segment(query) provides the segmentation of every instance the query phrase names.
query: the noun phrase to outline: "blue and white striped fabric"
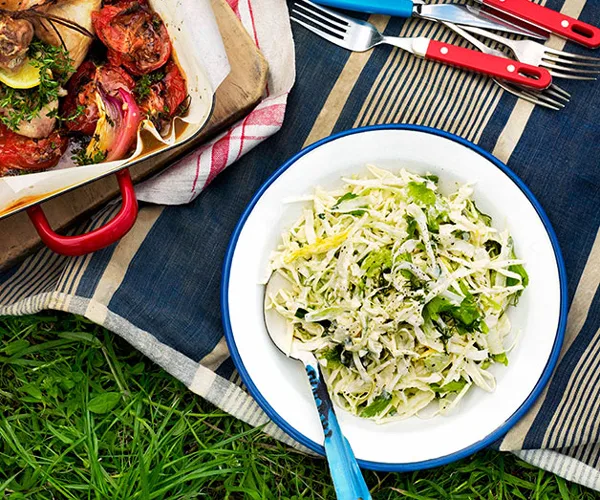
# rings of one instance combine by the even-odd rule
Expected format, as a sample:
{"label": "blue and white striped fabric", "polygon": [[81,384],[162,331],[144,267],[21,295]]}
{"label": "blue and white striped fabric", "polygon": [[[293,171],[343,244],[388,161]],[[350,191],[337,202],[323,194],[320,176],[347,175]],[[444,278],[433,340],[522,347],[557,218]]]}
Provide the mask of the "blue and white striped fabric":
{"label": "blue and white striped fabric", "polygon": [[[366,53],[348,53],[299,28],[295,30],[297,77],[282,130],[232,166],[190,205],[175,207],[143,206],[135,229],[117,245],[90,256],[67,259],[42,250],[18,267],[0,275],[0,314],[27,314],[51,308],[81,314],[113,330],[196,392],[226,411],[254,425],[266,424],[265,431],[288,442],[292,441],[271,423],[240,385],[223,339],[219,303],[220,274],[227,242],[242,211],[262,182],[293,153],[332,132],[376,123],[412,123],[441,128],[477,143],[505,162],[527,183],[550,217],[562,247],[569,280],[569,318],[565,344],[556,373],[535,406],[499,444],[502,450],[515,452],[526,461],[600,491],[600,119],[600,86],[587,82],[559,82],[574,95],[571,103],[561,113],[539,109],[504,92],[488,79],[418,59],[389,46]],[[455,37],[438,24],[373,16],[369,20],[390,35],[423,35],[457,43]],[[547,0],[546,5],[600,26],[600,2],[589,0]],[[119,208],[113,203],[78,230],[99,226]],[[569,51],[585,53],[585,49],[568,44]],[[562,48],[565,42],[552,39],[553,47]]]}

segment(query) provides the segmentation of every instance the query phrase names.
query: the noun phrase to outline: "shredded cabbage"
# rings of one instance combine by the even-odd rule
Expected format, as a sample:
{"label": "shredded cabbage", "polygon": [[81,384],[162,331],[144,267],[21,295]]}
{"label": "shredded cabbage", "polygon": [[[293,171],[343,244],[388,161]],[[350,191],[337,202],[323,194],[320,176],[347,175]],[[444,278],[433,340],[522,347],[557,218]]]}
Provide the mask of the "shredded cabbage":
{"label": "shredded cabbage", "polygon": [[275,309],[293,325],[294,340],[304,349],[314,352],[322,367],[332,398],[337,405],[356,415],[382,422],[410,417],[434,402],[439,405],[435,413],[444,413],[452,409],[473,385],[487,391],[495,390],[495,378],[487,369],[494,363],[508,363],[506,346],[511,328],[506,312],[508,307],[515,304],[528,283],[524,262],[516,257],[510,233],[492,228],[490,217],[479,211],[472,198],[473,188],[467,184],[448,196],[439,193],[437,176],[413,174],[403,169],[397,174],[368,165],[369,176],[344,178],[345,186],[340,191],[327,191],[317,188],[312,196],[301,198],[312,205],[282,237],[282,241],[271,257],[270,271],[281,273],[292,285],[268,297],[267,307]]}

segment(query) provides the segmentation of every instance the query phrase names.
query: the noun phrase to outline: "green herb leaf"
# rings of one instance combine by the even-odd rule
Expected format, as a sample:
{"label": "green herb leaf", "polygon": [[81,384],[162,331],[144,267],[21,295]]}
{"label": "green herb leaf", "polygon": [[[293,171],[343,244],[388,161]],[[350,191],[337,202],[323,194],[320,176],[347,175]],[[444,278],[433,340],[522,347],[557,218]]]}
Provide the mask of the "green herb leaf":
{"label": "green herb leaf", "polygon": [[12,130],[17,130],[19,125],[23,121],[29,122],[40,115],[41,110],[50,103],[58,99],[61,88],[67,81],[73,70],[72,63],[68,51],[61,46],[55,46],[36,40],[30,44],[29,53],[30,64],[39,69],[40,75],[40,85],[31,89],[15,89],[0,82],[0,107],[5,108],[5,112],[0,114],[0,122]]}
{"label": "green herb leaf", "polygon": [[433,392],[438,393],[460,392],[467,384],[467,381],[462,378],[457,381],[453,381],[448,383],[443,386],[439,386],[438,384],[430,384],[430,388]]}
{"label": "green herb leaf", "polygon": [[430,231],[434,233],[438,233],[440,224],[448,222],[448,216],[446,212],[442,212],[435,214],[427,214],[427,226]]}
{"label": "green herb leaf", "polygon": [[425,320],[430,319],[434,321],[438,320],[441,313],[446,312],[451,312],[458,308],[446,299],[442,297],[435,297],[425,305],[423,312],[423,316]]}
{"label": "green herb leaf", "polygon": [[382,249],[373,251],[368,254],[361,264],[361,269],[364,270],[367,277],[373,278],[385,271],[391,269],[392,265],[392,257],[391,250],[387,248],[382,248]]}
{"label": "green herb leaf", "polygon": [[504,364],[506,366],[508,366],[508,358],[505,352],[500,354],[492,355],[492,359],[496,362]]}
{"label": "green herb leaf", "polygon": [[296,317],[300,319],[304,319],[308,311],[302,308],[298,308],[295,313],[295,317]]}
{"label": "green herb leaf", "polygon": [[460,306],[453,305],[450,301],[442,297],[434,297],[431,301],[427,303],[423,311],[423,316],[425,320],[430,319],[434,321],[439,319],[440,314],[444,313],[448,313],[456,320],[462,324],[457,326],[460,333],[465,333],[477,326],[482,316],[477,307],[476,301],[472,295],[468,294],[462,301]]}
{"label": "green herb leaf", "polygon": [[[520,282],[525,289],[529,283],[529,278],[528,274],[523,266],[519,264],[518,265],[509,266],[509,271],[516,273],[521,277]],[[523,292],[523,290],[519,290],[511,299],[511,304],[516,305],[519,299]],[[506,284],[509,286],[519,285],[519,279],[509,277],[506,281]],[[511,254],[510,252],[511,259],[516,259],[516,255],[514,251],[512,239],[510,239],[509,244],[511,248]]]}
{"label": "green herb leaf", "polygon": [[385,391],[383,391],[381,395],[377,396],[371,403],[360,411],[360,416],[366,418],[370,418],[375,416],[379,414],[387,408],[391,399],[391,394]]}
{"label": "green herb leaf", "polygon": [[415,219],[411,217],[407,217],[407,227],[408,239],[415,239],[418,234],[418,225]]}
{"label": "green herb leaf", "polygon": [[430,189],[423,183],[409,182],[408,187],[408,192],[410,197],[415,201],[421,203],[425,205],[431,205],[435,204],[436,198],[434,191]]}
{"label": "green herb leaf", "polygon": [[[519,265],[514,265],[509,267],[509,271],[513,272],[517,274],[521,277],[521,283],[523,287],[527,287],[529,283],[529,279],[528,274],[522,265],[518,264]],[[510,286],[518,285],[520,281],[514,278],[507,278],[507,285]]]}
{"label": "green herb leaf", "polygon": [[165,78],[165,74],[164,70],[160,69],[151,73],[143,75],[137,80],[136,85],[134,89],[134,93],[137,98],[138,102],[141,101],[150,95],[152,85],[161,81]]}
{"label": "green herb leaf", "polygon": [[317,356],[318,358],[327,362],[327,368],[334,368],[341,365],[341,357],[343,350],[342,344],[337,346],[330,348],[325,349],[319,352]]}
{"label": "green herb leaf", "polygon": [[332,208],[333,209],[334,209],[338,208],[341,203],[348,200],[354,199],[358,197],[356,194],[348,192],[339,198],[336,202]]}
{"label": "green herb leaf", "polygon": [[90,138],[81,137],[83,138],[79,138],[80,142],[78,146],[74,150],[71,158],[77,165],[81,166],[95,164],[103,162],[107,156],[107,152],[97,149],[90,155],[88,155],[87,150],[87,146],[90,142]]}
{"label": "green herb leaf", "polygon": [[492,240],[489,240],[484,243],[484,246],[491,258],[497,257],[501,252],[502,247],[500,243],[496,241]]}
{"label": "green herb leaf", "polygon": [[458,320],[466,326],[472,326],[475,322],[481,318],[481,314],[478,309],[476,302],[473,296],[469,294],[463,300],[458,308],[452,311],[453,317]]}

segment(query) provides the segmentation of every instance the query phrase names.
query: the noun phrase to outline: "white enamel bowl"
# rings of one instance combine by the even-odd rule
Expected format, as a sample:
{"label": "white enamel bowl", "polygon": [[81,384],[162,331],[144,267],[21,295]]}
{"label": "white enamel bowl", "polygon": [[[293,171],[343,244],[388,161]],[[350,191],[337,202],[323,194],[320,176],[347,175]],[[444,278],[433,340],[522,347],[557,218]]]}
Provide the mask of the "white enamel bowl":
{"label": "white enamel bowl", "polygon": [[302,151],[280,168],[257,193],[243,215],[234,233],[226,257],[222,285],[222,306],[225,334],[233,360],[246,386],[270,418],[294,438],[309,448],[322,453],[322,431],[309,385],[302,364],[284,357],[271,342],[265,328],[263,315],[264,282],[269,256],[282,234],[301,214],[302,203],[284,204],[285,199],[311,193],[316,185],[328,188],[340,187],[342,176],[365,172],[367,163],[389,169],[405,168],[411,171],[439,175],[441,192],[450,193],[457,183],[475,182],[475,199],[479,208],[493,217],[493,224],[500,229],[508,228],[513,237],[519,257],[525,259],[531,282],[516,308],[511,308],[509,315],[514,329],[520,332],[518,344],[510,354],[508,367],[493,365],[492,370],[497,379],[496,391],[489,394],[475,387],[450,415],[426,420],[415,417],[403,421],[379,425],[337,409],[337,416],[361,466],[371,469],[401,471],[441,465],[473,453],[502,437],[530,407],[545,385],[557,360],[566,323],[566,281],[563,262],[554,232],[544,212],[527,187],[501,162],[468,141],[438,130],[414,126],[382,126],[348,131],[328,138]]}

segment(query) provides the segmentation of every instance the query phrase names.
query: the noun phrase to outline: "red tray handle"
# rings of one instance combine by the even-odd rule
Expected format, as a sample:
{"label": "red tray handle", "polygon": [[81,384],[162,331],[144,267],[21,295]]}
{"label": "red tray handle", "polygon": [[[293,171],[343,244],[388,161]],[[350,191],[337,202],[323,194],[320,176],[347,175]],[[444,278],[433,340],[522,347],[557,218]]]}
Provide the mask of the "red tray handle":
{"label": "red tray handle", "polygon": [[600,47],[600,29],[594,26],[551,9],[534,3],[528,0],[483,0],[484,5],[492,7],[522,20],[527,21],[550,31],[555,34],[589,48],[596,48]]}
{"label": "red tray handle", "polygon": [[435,40],[431,40],[426,51],[425,58],[498,78],[531,88],[541,90],[546,88],[552,83],[552,77],[546,69],[526,64],[510,59],[487,54]]}
{"label": "red tray handle", "polygon": [[53,231],[41,207],[37,205],[27,210],[28,215],[35,228],[44,244],[56,253],[69,256],[78,256],[94,252],[110,245],[120,240],[132,227],[136,220],[138,212],[138,205],[132,180],[128,170],[124,169],[116,173],[122,198],[122,205],[120,210],[112,220],[103,226],[83,235],[69,236],[62,236]]}

